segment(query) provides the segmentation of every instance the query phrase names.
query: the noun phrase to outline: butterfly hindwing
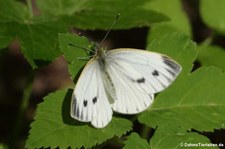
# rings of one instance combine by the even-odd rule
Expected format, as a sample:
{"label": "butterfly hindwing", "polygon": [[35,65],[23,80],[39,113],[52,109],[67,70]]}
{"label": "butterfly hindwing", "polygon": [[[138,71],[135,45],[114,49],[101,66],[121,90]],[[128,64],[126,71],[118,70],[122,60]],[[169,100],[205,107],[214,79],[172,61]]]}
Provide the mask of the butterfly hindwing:
{"label": "butterfly hindwing", "polygon": [[114,86],[115,91],[115,95],[111,95],[116,99],[112,106],[113,110],[119,112],[119,113],[132,114],[138,113],[146,109],[153,101],[154,93],[160,92],[164,89],[169,86],[179,73],[181,70],[181,66],[174,61],[170,58],[166,56],[157,53],[140,50],[134,49],[116,49],[110,51],[106,53],[105,64],[105,68],[111,79]]}
{"label": "butterfly hindwing", "polygon": [[71,117],[72,117],[80,121],[87,122],[91,122],[94,127],[99,128],[105,127],[110,121],[112,117],[112,110],[107,97],[104,86],[103,85],[102,76],[99,64],[97,60],[93,59],[91,59],[85,67],[77,82],[76,86],[73,93],[71,104]]}

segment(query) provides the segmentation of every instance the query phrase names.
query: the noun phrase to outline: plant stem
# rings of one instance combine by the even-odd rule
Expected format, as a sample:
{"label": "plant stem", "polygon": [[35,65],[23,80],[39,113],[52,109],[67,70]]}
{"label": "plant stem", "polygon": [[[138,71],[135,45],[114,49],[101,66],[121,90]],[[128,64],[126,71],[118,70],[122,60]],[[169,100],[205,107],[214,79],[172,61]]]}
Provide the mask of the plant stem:
{"label": "plant stem", "polygon": [[23,123],[25,112],[28,106],[30,97],[32,91],[32,87],[35,74],[36,71],[32,70],[31,71],[28,78],[27,83],[24,90],[22,100],[20,105],[19,110],[17,114],[16,120],[14,126],[14,127],[11,134],[8,143],[9,141],[9,149],[14,149],[16,146],[17,141],[18,143],[19,135],[23,126]]}
{"label": "plant stem", "polygon": [[27,0],[27,2],[29,14],[30,19],[33,18],[33,11],[32,4],[32,0]]}

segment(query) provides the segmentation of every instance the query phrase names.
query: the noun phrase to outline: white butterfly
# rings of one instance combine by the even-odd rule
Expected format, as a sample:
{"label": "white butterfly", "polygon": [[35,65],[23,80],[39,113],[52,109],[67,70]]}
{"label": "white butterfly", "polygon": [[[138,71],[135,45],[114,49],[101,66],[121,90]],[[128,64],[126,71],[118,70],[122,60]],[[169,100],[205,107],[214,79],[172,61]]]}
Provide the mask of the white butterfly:
{"label": "white butterfly", "polygon": [[83,122],[91,122],[92,125],[97,128],[103,128],[112,120],[113,111],[124,114],[134,114],[139,113],[147,109],[153,102],[154,94],[163,90],[171,84],[180,72],[182,68],[179,64],[167,56],[157,53],[143,50],[126,48],[121,48],[108,51],[96,50],[92,59],[87,63],[78,80],[72,96],[70,117]]}

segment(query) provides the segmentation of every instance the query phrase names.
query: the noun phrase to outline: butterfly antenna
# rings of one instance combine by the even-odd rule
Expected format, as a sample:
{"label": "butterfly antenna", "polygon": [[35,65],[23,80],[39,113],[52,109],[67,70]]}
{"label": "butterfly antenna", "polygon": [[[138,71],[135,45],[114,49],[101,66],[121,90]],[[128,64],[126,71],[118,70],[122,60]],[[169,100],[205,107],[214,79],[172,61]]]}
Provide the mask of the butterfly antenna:
{"label": "butterfly antenna", "polygon": [[115,19],[114,21],[110,26],[107,31],[107,32],[101,42],[98,47],[98,49],[100,49],[106,38],[110,32],[112,28],[117,21],[120,15],[121,14],[118,14]]}

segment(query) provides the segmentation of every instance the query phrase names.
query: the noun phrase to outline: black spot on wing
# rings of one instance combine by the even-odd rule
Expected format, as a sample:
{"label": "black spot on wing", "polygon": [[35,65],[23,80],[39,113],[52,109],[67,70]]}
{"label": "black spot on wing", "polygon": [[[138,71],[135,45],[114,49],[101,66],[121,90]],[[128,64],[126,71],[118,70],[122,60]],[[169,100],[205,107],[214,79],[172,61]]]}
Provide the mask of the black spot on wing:
{"label": "black spot on wing", "polygon": [[156,70],[155,69],[152,73],[153,76],[159,76],[159,72]]}
{"label": "black spot on wing", "polygon": [[137,79],[136,82],[139,83],[145,83],[145,78],[139,78],[141,79]]}
{"label": "black spot on wing", "polygon": [[92,100],[94,105],[97,101],[97,97],[94,97]]}
{"label": "black spot on wing", "polygon": [[180,66],[169,58],[165,56],[161,57],[163,58],[163,62],[173,70],[177,73],[180,71]]}
{"label": "black spot on wing", "polygon": [[84,100],[83,103],[84,107],[86,107],[88,102],[86,101],[88,100]]}

